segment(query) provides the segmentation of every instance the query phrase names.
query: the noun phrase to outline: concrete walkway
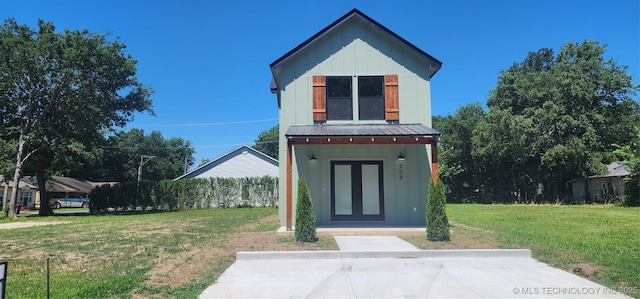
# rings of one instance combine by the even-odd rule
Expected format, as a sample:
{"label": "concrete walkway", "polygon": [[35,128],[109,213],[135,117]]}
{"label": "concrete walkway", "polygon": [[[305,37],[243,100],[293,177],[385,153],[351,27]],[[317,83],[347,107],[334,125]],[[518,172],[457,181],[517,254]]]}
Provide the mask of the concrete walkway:
{"label": "concrete walkway", "polygon": [[70,223],[70,221],[64,221],[42,222],[36,222],[30,221],[32,222],[12,222],[0,224],[0,229],[10,229],[21,228],[37,226],[50,225],[63,224]]}
{"label": "concrete walkway", "polygon": [[421,250],[394,236],[335,236],[340,251],[244,252],[237,252],[237,261],[221,275],[218,281],[203,292],[199,298],[528,298],[629,298],[612,290],[567,272],[553,268],[532,258],[530,250]]}

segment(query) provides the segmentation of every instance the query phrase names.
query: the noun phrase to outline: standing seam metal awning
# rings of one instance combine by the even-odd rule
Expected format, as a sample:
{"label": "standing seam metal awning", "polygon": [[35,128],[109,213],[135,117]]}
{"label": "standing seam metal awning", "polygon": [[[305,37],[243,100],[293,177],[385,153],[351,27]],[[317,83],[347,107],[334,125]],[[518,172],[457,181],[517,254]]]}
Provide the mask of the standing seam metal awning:
{"label": "standing seam metal awning", "polygon": [[439,131],[420,124],[316,124],[312,125],[294,125],[290,126],[285,134],[286,138],[311,138],[334,137],[425,137],[434,137],[442,135]]}

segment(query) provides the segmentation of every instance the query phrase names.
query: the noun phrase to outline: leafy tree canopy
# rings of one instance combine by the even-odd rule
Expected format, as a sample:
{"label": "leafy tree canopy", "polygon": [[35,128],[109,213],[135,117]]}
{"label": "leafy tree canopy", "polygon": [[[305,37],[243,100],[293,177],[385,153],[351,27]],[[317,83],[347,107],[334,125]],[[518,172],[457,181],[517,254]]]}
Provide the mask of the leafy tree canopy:
{"label": "leafy tree canopy", "polygon": [[553,50],[544,48],[528,54],[524,61],[516,63],[499,75],[496,88],[492,90],[487,101],[488,111],[485,115],[478,105],[463,106],[455,115],[434,119],[436,128],[443,132],[442,177],[451,187],[451,194],[460,198],[481,197],[480,201],[527,201],[542,200],[553,201],[567,197],[566,183],[573,179],[606,171],[604,165],[614,159],[615,144],[622,146],[630,145],[640,140],[634,129],[640,121],[640,105],[634,98],[639,87],[632,84],[632,76],[626,73],[627,67],[618,65],[614,60],[604,58],[605,46],[593,41],[585,41],[581,43],[566,43],[556,55]]}
{"label": "leafy tree canopy", "polygon": [[[37,30],[18,24],[11,18],[0,26],[0,126],[0,137],[4,140],[17,140],[10,147],[14,150],[15,163],[13,181],[17,182],[25,166],[33,168],[38,176],[40,189],[43,195],[45,177],[52,164],[63,154],[91,151],[94,144],[102,139],[104,131],[123,126],[132,120],[135,112],[151,112],[151,90],[136,79],[136,61],[124,52],[125,46],[116,39],[110,42],[105,35],[92,33],[87,30],[78,31],[66,30],[62,33],[56,31],[53,24],[39,19]],[[12,194],[12,206],[17,193]]]}
{"label": "leafy tree canopy", "polygon": [[[99,172],[93,172],[103,181],[136,181],[138,168],[142,156],[153,156],[153,158],[143,166],[142,178],[146,180],[158,181],[168,179],[173,179],[183,174],[186,168],[192,165],[194,149],[190,141],[186,141],[181,138],[173,137],[166,139],[156,130],[147,135],[140,129],[133,129],[129,131],[121,131],[109,137],[103,150],[104,154],[101,160],[101,166]],[[78,173],[91,173],[89,169],[81,169]]]}
{"label": "leafy tree canopy", "polygon": [[275,159],[279,159],[278,155],[279,155],[278,151],[279,147],[279,125],[277,124],[271,128],[260,133],[255,141],[253,148]]}

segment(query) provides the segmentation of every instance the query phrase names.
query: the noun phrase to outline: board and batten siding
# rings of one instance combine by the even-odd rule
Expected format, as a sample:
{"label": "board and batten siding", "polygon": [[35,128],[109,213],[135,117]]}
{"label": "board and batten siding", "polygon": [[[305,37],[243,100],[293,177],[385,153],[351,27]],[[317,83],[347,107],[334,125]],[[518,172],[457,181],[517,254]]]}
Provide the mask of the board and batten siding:
{"label": "board and batten siding", "polygon": [[[314,124],[313,101],[313,76],[371,76],[398,75],[399,123],[404,124],[419,123],[431,128],[430,63],[405,46],[390,38],[379,30],[365,24],[358,18],[348,19],[346,26],[340,26],[319,37],[306,47],[282,63],[280,74],[280,144],[279,161],[285,166],[287,142],[283,133],[293,124]],[[408,145],[404,146],[293,146],[293,183],[292,187],[293,201],[292,215],[295,220],[297,182],[301,176],[308,180],[318,224],[330,224],[330,160],[383,160],[385,208],[385,224],[407,223],[424,224],[424,219],[428,185],[430,178],[430,148],[423,145]],[[398,176],[398,166],[404,164],[406,173],[401,181]],[[353,88],[353,110],[357,110],[357,88]],[[400,163],[397,158],[400,151],[404,152],[407,161]],[[355,119],[349,123],[386,123],[383,121],[360,121]],[[286,195],[286,183],[280,185],[279,194]],[[280,167],[280,178],[286,178],[286,167]],[[285,219],[285,209],[279,209],[280,219]],[[317,157],[316,161],[308,160],[312,152]],[[284,207],[284,200],[281,195],[280,205]]]}
{"label": "board and batten siding", "polygon": [[[281,115],[280,123],[287,126],[294,124],[313,124],[312,100],[313,96],[313,75],[330,76],[382,76],[390,74],[398,75],[400,123],[421,123],[431,128],[429,64],[405,47],[389,39],[379,32],[369,30],[356,20],[351,20],[356,26],[342,27],[346,30],[338,30],[320,38],[316,41],[320,46],[306,48],[283,64],[281,76]],[[357,87],[352,97],[357,98]],[[354,99],[354,107],[358,103]]]}

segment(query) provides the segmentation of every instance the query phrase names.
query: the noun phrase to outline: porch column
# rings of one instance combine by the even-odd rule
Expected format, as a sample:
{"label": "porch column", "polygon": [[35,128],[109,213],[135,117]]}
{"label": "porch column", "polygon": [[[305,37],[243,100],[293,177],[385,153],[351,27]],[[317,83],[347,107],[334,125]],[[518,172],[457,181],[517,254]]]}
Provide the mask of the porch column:
{"label": "porch column", "polygon": [[286,206],[285,210],[286,216],[286,230],[291,232],[292,228],[292,157],[291,153],[292,149],[292,142],[289,140],[287,140],[286,157]]}
{"label": "porch column", "polygon": [[429,144],[431,144],[431,155],[432,161],[431,166],[432,176],[432,180],[435,184],[438,178],[438,166],[437,141],[437,137],[435,137],[433,141]]}

